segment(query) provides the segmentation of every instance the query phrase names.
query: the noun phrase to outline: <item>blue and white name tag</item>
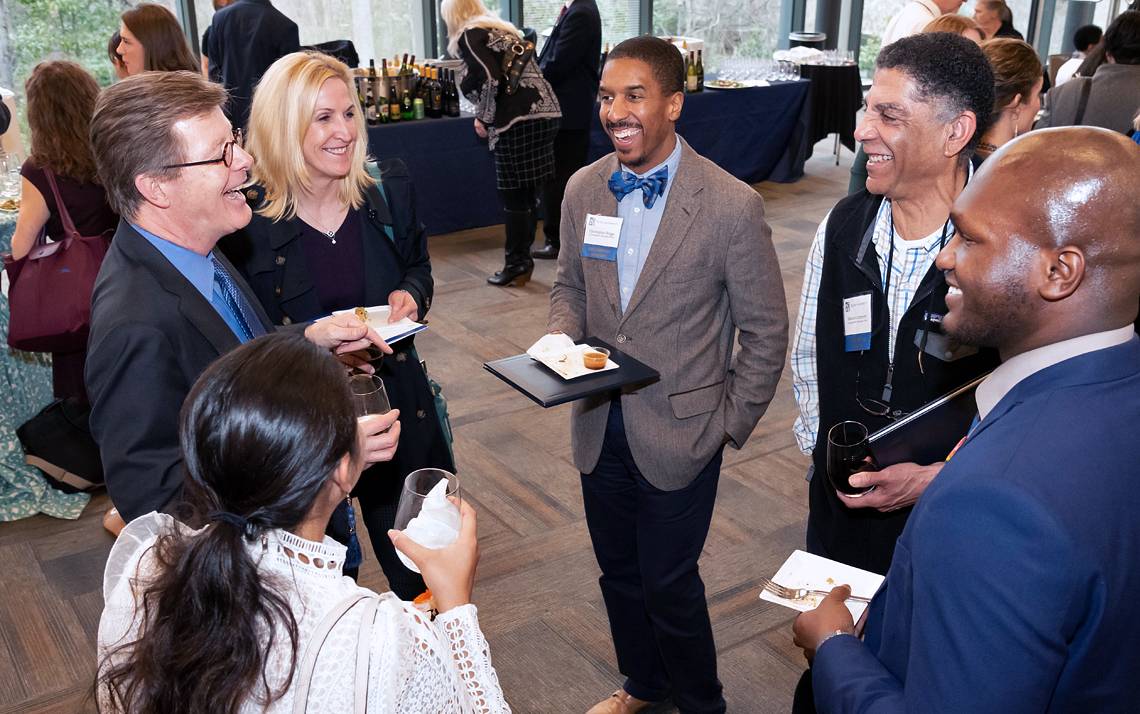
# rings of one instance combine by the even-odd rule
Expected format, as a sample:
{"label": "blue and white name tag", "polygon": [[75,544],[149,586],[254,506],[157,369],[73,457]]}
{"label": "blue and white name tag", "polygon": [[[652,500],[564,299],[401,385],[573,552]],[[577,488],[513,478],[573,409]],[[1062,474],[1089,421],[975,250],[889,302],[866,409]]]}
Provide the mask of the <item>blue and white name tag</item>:
{"label": "blue and white name tag", "polygon": [[871,345],[872,317],[872,292],[866,292],[844,298],[843,303],[843,309],[845,344],[845,349],[847,352],[869,350]]}
{"label": "blue and white name tag", "polygon": [[617,251],[623,219],[619,217],[587,214],[584,238],[581,253],[583,257],[609,261],[616,261]]}

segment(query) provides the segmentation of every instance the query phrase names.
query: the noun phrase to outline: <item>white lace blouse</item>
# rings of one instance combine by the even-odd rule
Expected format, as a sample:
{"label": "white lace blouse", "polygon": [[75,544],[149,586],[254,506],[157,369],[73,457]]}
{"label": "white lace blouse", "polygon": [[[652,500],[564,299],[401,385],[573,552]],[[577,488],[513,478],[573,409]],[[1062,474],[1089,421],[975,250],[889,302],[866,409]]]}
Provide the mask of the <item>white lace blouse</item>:
{"label": "white lace blouse", "polygon": [[[510,712],[492,665],[488,645],[480,630],[475,605],[460,606],[438,616],[433,623],[410,604],[387,592],[380,597],[370,633],[367,681],[367,712]],[[326,536],[322,544],[305,540],[283,530],[269,531],[265,540],[247,546],[262,575],[285,585],[299,632],[297,667],[304,658],[323,617],[353,595],[375,595],[340,573],[346,548]],[[114,646],[138,638],[136,596],[152,576],[155,563],[152,547],[161,533],[186,527],[165,514],[152,513],[132,521],[119,536],[109,556],[104,577],[104,607],[98,631],[99,662]],[[356,606],[336,623],[319,649],[307,701],[298,711],[341,713],[354,711],[358,634],[367,608]],[[290,662],[287,637],[277,637],[267,660],[268,681],[276,691],[285,680]],[[251,698],[242,711],[293,712],[297,678],[287,692],[267,709]],[[104,692],[100,691],[101,711],[116,711]]]}

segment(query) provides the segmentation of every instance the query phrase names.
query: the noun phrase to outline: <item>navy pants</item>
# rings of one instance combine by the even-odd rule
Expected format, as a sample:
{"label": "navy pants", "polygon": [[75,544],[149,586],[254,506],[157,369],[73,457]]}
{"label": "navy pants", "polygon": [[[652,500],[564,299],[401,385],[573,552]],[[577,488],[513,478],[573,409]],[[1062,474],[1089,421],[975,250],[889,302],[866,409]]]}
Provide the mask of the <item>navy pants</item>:
{"label": "navy pants", "polygon": [[620,403],[616,398],[611,405],[601,456],[593,472],[581,475],[587,524],[602,575],[599,581],[608,615],[620,672],[627,677],[624,687],[630,695],[648,701],[660,701],[670,696],[681,712],[724,712],[726,707],[717,673],[716,652],[698,560],[710,526],[722,458],[720,449],[690,484],[676,491],[663,491],[652,486],[640,473],[629,450]]}

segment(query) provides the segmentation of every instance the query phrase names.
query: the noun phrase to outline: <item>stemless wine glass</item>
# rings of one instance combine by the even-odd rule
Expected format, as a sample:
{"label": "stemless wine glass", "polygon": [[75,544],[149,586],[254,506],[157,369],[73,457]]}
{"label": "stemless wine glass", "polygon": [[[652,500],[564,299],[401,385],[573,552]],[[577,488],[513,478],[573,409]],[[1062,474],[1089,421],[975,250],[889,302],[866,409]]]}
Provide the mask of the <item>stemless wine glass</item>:
{"label": "stemless wine glass", "polygon": [[356,374],[349,378],[354,407],[357,417],[382,414],[392,410],[381,378],[373,374]]}
{"label": "stemless wine glass", "polygon": [[828,432],[827,455],[827,469],[830,482],[836,490],[850,497],[859,497],[873,490],[875,485],[860,488],[851,486],[849,480],[850,476],[858,472],[879,470],[869,447],[868,428],[860,422],[844,421],[833,426]]}
{"label": "stemless wine glass", "polygon": [[[405,478],[397,508],[394,526],[396,530],[405,530],[411,521],[420,514],[427,496],[440,481],[447,480],[446,496],[461,500],[460,484],[457,476],[446,470],[433,468],[424,468],[412,472]],[[458,512],[458,505],[451,503]]]}
{"label": "stemless wine glass", "polygon": [[[461,497],[458,478],[454,474],[441,469],[428,468],[414,471],[406,477],[397,508],[394,528],[403,532],[413,541],[424,547],[435,549],[447,547],[458,538],[461,521],[459,504]],[[427,503],[432,490],[446,481],[445,494],[449,499],[441,506],[429,508]],[[421,572],[415,563],[398,549],[397,555],[403,564],[414,572]]]}

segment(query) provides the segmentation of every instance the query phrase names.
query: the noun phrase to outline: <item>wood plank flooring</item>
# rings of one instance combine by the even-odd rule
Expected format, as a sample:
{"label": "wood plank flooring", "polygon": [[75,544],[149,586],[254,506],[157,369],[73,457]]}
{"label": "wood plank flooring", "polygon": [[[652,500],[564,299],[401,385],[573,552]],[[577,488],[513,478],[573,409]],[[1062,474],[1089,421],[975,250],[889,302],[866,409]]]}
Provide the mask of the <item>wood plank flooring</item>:
{"label": "wood plank flooring", "polygon": [[[448,399],[464,493],[478,508],[481,554],[475,598],[504,691],[516,713],[582,712],[620,684],[597,580],[598,573],[584,522],[578,476],[569,458],[569,407],[542,410],[482,369],[484,361],[520,353],[543,333],[554,263],[539,260],[533,280],[523,289],[486,286],[484,278],[502,265],[501,228],[486,228],[431,238],[436,294],[428,331],[417,338],[418,348]],[[797,449],[790,429],[796,413],[787,369],[774,401],[743,450],[726,450],[713,524],[701,562],[719,654],[719,665],[730,712],[787,712],[803,661],[790,641],[791,611],[758,600],[759,578],[775,571],[793,548],[802,547],[807,497],[803,475],[808,461]],[[0,714],[90,711],[95,637],[102,605],[101,575],[111,540],[99,525],[109,499],[100,493],[77,522],[65,522],[42,516],[0,526]],[[794,184],[760,184],[782,269],[790,317],[794,318],[806,254],[817,224],[846,190],[850,154],[836,167],[826,139],[818,144],[804,179]],[[362,582],[379,591],[386,583],[371,554],[362,571]]]}

